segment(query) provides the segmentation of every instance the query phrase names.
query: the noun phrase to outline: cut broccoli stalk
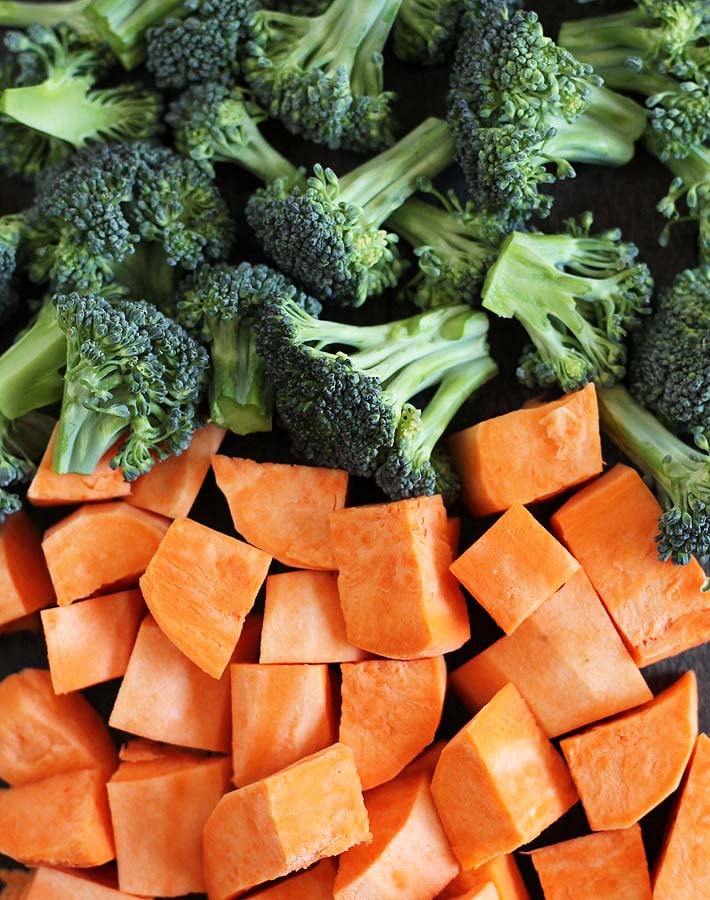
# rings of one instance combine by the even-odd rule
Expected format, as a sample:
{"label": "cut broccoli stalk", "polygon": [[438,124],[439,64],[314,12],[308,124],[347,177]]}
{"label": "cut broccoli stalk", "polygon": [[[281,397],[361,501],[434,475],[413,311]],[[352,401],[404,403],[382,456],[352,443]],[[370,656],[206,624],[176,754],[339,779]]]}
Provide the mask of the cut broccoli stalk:
{"label": "cut broccoli stalk", "polygon": [[566,392],[579,389],[591,380],[600,385],[611,385],[624,376],[626,363],[625,335],[647,309],[653,282],[645,264],[633,264],[638,251],[633,244],[622,243],[619,230],[611,230],[598,235],[589,235],[592,219],[589,213],[583,217],[581,227],[568,222],[568,233],[553,235],[513,233],[503,243],[499,257],[489,271],[482,292],[484,308],[504,318],[515,317],[523,325],[536,349],[523,357],[517,374],[525,384],[547,387],[557,384]]}
{"label": "cut broccoli stalk", "polygon": [[270,382],[265,378],[263,362],[257,352],[252,319],[242,315],[230,320],[222,320],[213,329],[211,347],[213,373],[209,391],[211,418],[217,424],[241,435],[270,431],[272,427],[273,397]]}
{"label": "cut broccoli stalk", "polygon": [[682,565],[687,564],[693,556],[703,560],[710,554],[710,458],[706,439],[699,432],[697,449],[692,448],[662,426],[656,418],[635,400],[622,385],[598,391],[600,418],[603,430],[627,457],[654,481],[659,500],[664,511],[659,520],[659,533],[656,537],[659,559]]}
{"label": "cut broccoli stalk", "polygon": [[66,0],[66,2],[12,2],[12,0],[0,0],[0,26],[13,27],[27,27],[35,24],[53,27],[63,22],[76,27],[85,23],[84,12],[95,0]]}

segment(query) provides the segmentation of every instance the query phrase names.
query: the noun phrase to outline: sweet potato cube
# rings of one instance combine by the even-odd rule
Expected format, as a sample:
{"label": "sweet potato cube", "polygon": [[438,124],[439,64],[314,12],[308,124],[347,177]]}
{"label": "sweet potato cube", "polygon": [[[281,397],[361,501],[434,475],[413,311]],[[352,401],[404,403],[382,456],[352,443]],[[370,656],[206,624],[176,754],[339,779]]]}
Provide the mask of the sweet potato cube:
{"label": "sweet potato cube", "polygon": [[55,602],[54,590],[42,550],[40,534],[25,511],[21,509],[0,523],[0,625],[13,622]]}
{"label": "sweet potato cube", "polygon": [[306,871],[290,876],[274,885],[250,894],[250,900],[333,900],[334,882],[337,870],[337,864],[334,858],[326,857]]}
{"label": "sweet potato cube", "polygon": [[475,891],[487,889],[487,886],[492,884],[499,900],[531,900],[513,854],[500,854],[479,867],[462,871],[442,892],[436,900],[458,900],[462,897],[467,897],[470,891],[475,898]]}
{"label": "sweet potato cube", "polygon": [[[16,900],[134,900],[136,895],[125,893],[92,878],[82,871],[77,872],[53,869],[41,866],[31,876],[31,883],[27,890]],[[11,900],[2,894],[3,900]]]}

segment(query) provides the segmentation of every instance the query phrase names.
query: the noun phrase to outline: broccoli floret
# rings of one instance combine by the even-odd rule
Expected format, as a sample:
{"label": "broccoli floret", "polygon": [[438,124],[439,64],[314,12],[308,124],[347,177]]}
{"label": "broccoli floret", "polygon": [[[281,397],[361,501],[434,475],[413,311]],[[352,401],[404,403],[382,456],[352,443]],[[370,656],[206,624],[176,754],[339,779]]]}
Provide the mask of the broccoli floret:
{"label": "broccoli floret", "polygon": [[662,423],[674,433],[692,434],[699,429],[710,437],[710,266],[706,266],[681,272],[670,287],[659,294],[653,315],[647,318],[634,336],[629,376],[631,394],[656,415]]}
{"label": "broccoli floret", "polygon": [[155,462],[186,449],[198,424],[197,407],[206,386],[208,354],[181,326],[144,301],[117,300],[110,304],[98,294],[54,294],[53,300],[57,323],[66,338],[66,366],[61,412],[53,459],[53,470],[61,474],[71,472],[91,474],[104,454],[118,441],[119,447],[110,465],[120,467],[127,482],[150,470]]}
{"label": "broccoli floret", "polygon": [[421,176],[433,177],[453,160],[454,147],[445,122],[431,117],[392,147],[340,178],[331,170],[316,166],[304,189],[284,179],[278,179],[251,196],[246,208],[246,216],[265,252],[298,284],[322,300],[345,306],[359,306],[367,299],[396,284],[403,265],[396,248],[397,236],[380,228],[383,222],[413,193]]}
{"label": "broccoli floret", "polygon": [[448,505],[458,496],[459,481],[448,454],[437,443],[460,408],[479,387],[497,374],[497,366],[488,353],[486,343],[482,342],[477,356],[471,351],[470,358],[447,371],[430,401],[422,412],[411,404],[405,404],[398,422],[393,445],[386,453],[385,459],[375,473],[377,483],[391,500],[440,493]]}
{"label": "broccoli floret", "polygon": [[32,26],[26,32],[12,31],[5,36],[5,44],[20,62],[20,73],[15,83],[6,83],[0,97],[0,163],[13,172],[29,176],[34,175],[45,166],[92,142],[150,138],[160,129],[161,104],[158,95],[137,84],[125,84],[100,90],[95,85],[106,69],[110,56],[104,46],[78,36],[66,27],[60,26],[55,30],[41,26]]}
{"label": "broccoli floret", "polygon": [[150,264],[171,280],[161,287],[160,295],[146,298],[159,303],[174,293],[174,280],[206,261],[218,261],[228,254],[232,241],[232,227],[227,208],[211,178],[195,163],[169,150],[137,142],[130,144],[98,145],[78,152],[72,158],[46,172],[39,181],[35,201],[28,214],[26,241],[32,260],[28,271],[35,282],[48,282],[55,291],[109,291],[112,295],[129,292],[131,285],[145,284],[145,253],[136,250],[150,244]]}
{"label": "broccoli floret", "polygon": [[464,306],[446,307],[382,325],[359,326],[315,319],[292,301],[276,297],[265,300],[256,324],[257,348],[274,385],[276,410],[291,439],[295,452],[309,463],[344,469],[359,475],[373,475],[384,460],[384,454],[393,446],[403,407],[419,392],[439,384],[450,370],[466,360],[483,356],[487,349],[487,316]]}
{"label": "broccoli floret", "polygon": [[604,431],[626,456],[654,481],[659,501],[664,510],[659,519],[659,533],[656,538],[659,559],[682,565],[687,564],[693,556],[705,561],[710,554],[710,459],[707,440],[699,431],[696,436],[697,446],[693,448],[670,432],[621,385],[598,391],[600,419]]}
{"label": "broccoli floret", "polygon": [[322,14],[330,5],[333,0],[265,0],[263,5],[266,9],[302,15],[315,16]]}
{"label": "broccoli floret", "polygon": [[457,30],[462,12],[462,0],[403,0],[396,19],[393,33],[395,54],[402,61],[425,65],[433,65],[446,62],[453,51],[458,34]]}
{"label": "broccoli floret", "polygon": [[17,297],[14,287],[14,276],[17,264],[17,252],[25,222],[25,214],[11,214],[0,217],[0,323],[11,316],[15,311],[17,304]]}
{"label": "broccoli floret", "polygon": [[418,272],[406,287],[406,295],[420,308],[425,309],[461,303],[475,304],[488,267],[495,261],[501,243],[508,229],[506,222],[496,217],[479,212],[470,201],[463,206],[453,190],[443,195],[434,189],[426,178],[418,185],[439,200],[438,206],[413,197],[406,201],[386,222],[413,247],[418,260]]}
{"label": "broccoli floret", "polygon": [[7,516],[21,509],[21,500],[14,491],[20,485],[30,480],[36,471],[36,461],[42,454],[48,443],[55,421],[52,417],[38,412],[30,412],[15,421],[9,420],[0,414],[0,524]]}
{"label": "broccoli floret", "polygon": [[267,183],[279,178],[295,183],[302,180],[301,172],[271,146],[258,129],[258,124],[267,118],[265,113],[253,102],[248,93],[238,87],[230,87],[219,84],[204,84],[189,88],[170,107],[167,120],[174,130],[176,148],[182,153],[200,163],[208,172],[213,173],[213,162],[234,162]]}
{"label": "broccoli floret", "polygon": [[524,327],[534,346],[522,356],[518,371],[519,380],[531,387],[559,385],[565,392],[577,390],[590,381],[600,385],[612,385],[624,376],[627,356],[624,342],[627,332],[636,325],[648,306],[652,287],[650,271],[644,263],[635,263],[637,248],[632,243],[622,242],[618,228],[591,236],[592,214],[584,213],[579,226],[572,221],[566,223],[567,233],[550,235],[514,232],[504,241],[498,258],[489,271],[482,290],[484,308],[504,318],[515,317]]}
{"label": "broccoli floret", "polygon": [[289,131],[335,149],[341,147],[361,151],[375,150],[392,143],[394,139],[391,105],[394,95],[383,90],[383,48],[395,19],[401,0],[334,0],[321,15],[314,17],[262,10],[252,15],[244,65],[247,79],[257,99],[272,117],[280,119]]}
{"label": "broccoli floret", "polygon": [[[490,3],[487,15],[467,13],[454,64],[448,103],[448,119],[457,143],[457,156],[477,205],[497,211],[509,205],[511,217],[526,219],[536,213],[544,215],[550,210],[551,198],[539,195],[536,185],[575,175],[572,162],[620,166],[633,157],[635,143],[646,126],[646,111],[633,101],[603,87],[601,79],[590,68],[545,36],[535,12],[511,11],[508,3]],[[546,167],[553,164],[554,174]]]}
{"label": "broccoli floret", "polygon": [[248,434],[271,429],[273,401],[271,384],[264,372],[263,365],[255,347],[254,322],[263,299],[273,296],[287,297],[312,315],[319,315],[321,307],[317,301],[292,286],[283,275],[266,266],[243,262],[236,266],[203,266],[184,284],[177,306],[177,320],[204,342],[210,344],[211,370],[209,398],[212,421],[238,434]]}

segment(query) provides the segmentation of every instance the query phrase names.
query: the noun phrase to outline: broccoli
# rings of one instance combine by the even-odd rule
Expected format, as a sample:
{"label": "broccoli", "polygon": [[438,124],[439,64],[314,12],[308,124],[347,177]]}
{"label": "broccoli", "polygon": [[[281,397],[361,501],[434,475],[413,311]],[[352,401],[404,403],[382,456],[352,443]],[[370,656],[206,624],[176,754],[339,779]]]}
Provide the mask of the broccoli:
{"label": "broccoli", "polygon": [[177,306],[176,319],[187,329],[210,346],[212,371],[209,392],[211,418],[213,422],[238,434],[271,430],[273,400],[271,386],[264,373],[262,362],[255,349],[254,320],[262,300],[271,296],[287,297],[313,315],[319,315],[321,307],[317,301],[290,285],[285,277],[266,266],[242,262],[237,267],[227,265],[203,266],[183,285]]}
{"label": "broccoli", "polygon": [[446,62],[453,51],[458,35],[457,31],[462,12],[462,0],[403,0],[396,19],[393,34],[395,55],[402,61],[425,65],[433,65]]}
{"label": "broccoli", "polygon": [[8,420],[0,414],[0,523],[9,515],[19,510],[21,506],[21,500],[14,491],[17,486],[30,480],[36,471],[35,461],[40,458],[49,441],[55,421],[52,417],[39,412],[30,412],[15,421]]}
{"label": "broccoli", "polygon": [[[316,319],[292,301],[277,296],[265,299],[256,323],[256,345],[274,385],[275,407],[290,436],[295,452],[311,464],[342,468],[356,475],[374,475],[397,438],[397,430],[405,405],[421,391],[439,384],[454,367],[487,354],[487,316],[462,305],[430,310],[413,317],[380,325],[360,326]],[[427,466],[423,456],[428,440],[422,437],[422,457],[417,454],[418,442],[411,440],[409,459],[419,470]],[[399,480],[411,477],[413,490],[416,477],[403,466]],[[404,446],[405,434],[399,435],[403,458],[408,452]],[[421,485],[433,483],[422,476]],[[448,413],[441,410],[442,421]]]}
{"label": "broccoli", "polygon": [[508,211],[511,221],[549,213],[551,198],[539,195],[536,186],[574,175],[573,162],[620,166],[632,159],[635,143],[646,126],[646,111],[633,101],[602,86],[602,80],[588,67],[545,36],[535,12],[513,11],[503,2],[489,4],[486,16],[467,12],[452,72],[448,104],[448,120],[456,141],[458,158],[476,205],[500,215]]}
{"label": "broccoli", "polygon": [[225,205],[214,183],[197,164],[169,150],[138,142],[128,144],[96,145],[76,153],[72,158],[42,174],[27,220],[26,243],[31,256],[29,275],[36,282],[49,281],[53,290],[136,295],[136,286],[154,285],[154,291],[146,298],[170,310],[177,278],[207,260],[218,261],[228,253],[232,242],[232,225]]}
{"label": "broccoli", "polygon": [[435,196],[440,205],[429,204],[413,197],[406,201],[386,222],[413,247],[418,260],[419,271],[406,287],[406,293],[416,305],[423,309],[462,303],[475,304],[487,270],[494,261],[506,232],[507,223],[489,215],[478,212],[470,201],[463,206],[453,190],[442,196],[427,179],[422,179],[418,187]]}
{"label": "broccoli", "polygon": [[394,95],[383,90],[383,48],[402,0],[334,0],[321,15],[314,17],[262,9],[250,18],[250,35],[243,64],[246,76],[258,102],[275,118],[280,119],[289,131],[334,149],[342,147],[360,151],[376,150],[394,142],[391,105]]}
{"label": "broccoli", "polygon": [[263,4],[264,8],[271,10],[276,10],[289,13],[302,15],[315,16],[322,14],[329,6],[332,0],[266,0]]}
{"label": "broccoli", "polygon": [[229,87],[219,84],[195,85],[185,91],[170,107],[167,120],[174,130],[176,148],[182,153],[200,163],[208,172],[213,173],[213,162],[234,162],[267,183],[280,178],[292,184],[304,181],[299,170],[274,149],[259,131],[258,125],[267,115],[253,102],[247,92],[238,87]]}
{"label": "broccoli", "polygon": [[629,382],[632,395],[658,417],[665,427],[677,434],[692,434],[699,430],[710,437],[710,266],[706,265],[696,269],[681,272],[670,287],[659,294],[653,315],[647,318],[634,336],[629,373]]}
{"label": "broccoli", "polygon": [[14,288],[14,276],[17,263],[16,259],[17,251],[25,221],[25,214],[11,214],[0,217],[0,324],[14,313],[17,303],[17,298]]}
{"label": "broccoli", "polygon": [[73,30],[107,45],[127,70],[140,64],[145,56],[145,36],[148,29],[162,22],[165,18],[184,14],[190,0],[108,0],[65,0],[61,2],[16,2],[0,0],[0,26],[26,27],[36,25],[51,27],[64,23]]}
{"label": "broccoli", "polygon": [[32,176],[47,165],[94,141],[105,141],[150,138],[160,127],[161,102],[157,94],[137,84],[126,83],[112,88],[99,89],[95,87],[111,59],[104,46],[78,36],[64,26],[53,29],[37,25],[29,28],[26,33],[12,30],[5,37],[6,46],[18,59],[21,68],[15,84],[8,83],[6,68],[4,89],[0,95],[0,163],[12,172]]}
{"label": "broccoli", "polygon": [[359,306],[368,298],[396,284],[403,265],[396,248],[397,236],[380,228],[381,224],[414,192],[420,176],[434,176],[453,160],[454,147],[445,122],[431,117],[392,147],[340,178],[331,170],[316,166],[304,189],[288,180],[278,179],[255,193],[247,203],[246,216],[264,250],[295,283],[321,299],[343,306]]}
{"label": "broccoli", "polygon": [[592,214],[584,213],[580,226],[570,219],[563,234],[513,233],[504,241],[497,260],[488,272],[482,291],[484,308],[504,318],[517,317],[535,346],[523,354],[518,370],[518,378],[529,387],[558,385],[566,392],[577,390],[590,381],[600,385],[612,385],[624,376],[627,356],[624,338],[647,309],[652,289],[652,281],[648,266],[636,262],[637,248],[631,243],[622,242],[618,228],[591,236]]}
{"label": "broccoli", "polygon": [[694,556],[704,561],[710,554],[710,459],[708,442],[701,432],[696,433],[696,449],[690,446],[670,432],[620,384],[598,391],[600,419],[604,431],[626,456],[654,481],[659,501],[664,510],[659,519],[659,533],[656,538],[659,559],[683,566]]}

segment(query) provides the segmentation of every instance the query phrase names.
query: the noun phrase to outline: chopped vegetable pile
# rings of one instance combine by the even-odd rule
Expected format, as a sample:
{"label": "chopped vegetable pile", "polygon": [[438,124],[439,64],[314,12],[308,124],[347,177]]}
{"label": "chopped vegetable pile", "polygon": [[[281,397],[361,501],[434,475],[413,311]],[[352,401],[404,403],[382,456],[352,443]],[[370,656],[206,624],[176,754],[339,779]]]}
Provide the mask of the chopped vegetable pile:
{"label": "chopped vegetable pile", "polygon": [[[545,0],[0,0],[0,782],[0,900],[112,900],[203,895],[208,900],[706,900],[710,876],[710,748],[707,704],[710,599],[710,9],[704,0],[627,0],[550,10]],[[657,245],[614,221],[643,221]]]}

